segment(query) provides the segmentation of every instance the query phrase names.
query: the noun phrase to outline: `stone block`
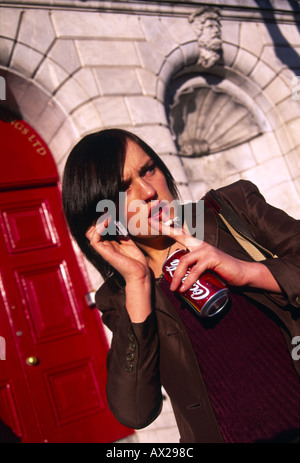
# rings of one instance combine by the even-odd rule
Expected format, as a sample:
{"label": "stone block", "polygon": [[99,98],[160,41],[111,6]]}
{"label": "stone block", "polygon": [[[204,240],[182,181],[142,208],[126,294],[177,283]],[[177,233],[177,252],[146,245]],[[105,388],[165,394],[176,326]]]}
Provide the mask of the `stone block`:
{"label": "stone block", "polygon": [[230,176],[239,174],[257,165],[248,143],[243,144],[220,153],[213,154],[199,158],[181,158],[186,172],[187,178],[191,181],[195,182],[199,181],[208,184],[215,184],[218,178],[226,178]]}
{"label": "stone block", "polygon": [[299,83],[299,81],[295,80],[295,71],[294,73],[291,69],[285,68],[280,72],[280,76],[279,76],[286,84],[292,88],[298,83]]}
{"label": "stone block", "polygon": [[141,68],[137,68],[136,70],[136,74],[137,76],[142,89],[142,93],[147,96],[152,96],[152,97],[156,96],[157,78],[157,77],[153,72],[146,69]]}
{"label": "stone block", "polygon": [[274,132],[276,131],[282,126],[283,122],[283,121],[279,112],[276,106],[274,105],[273,105],[266,115],[266,117],[271,128]]}
{"label": "stone block", "polygon": [[300,124],[300,101],[292,98],[292,92],[291,95],[277,105],[277,109],[281,117],[285,122],[289,122],[289,121],[294,119],[298,119],[298,123]]}
{"label": "stone block", "polygon": [[182,164],[179,157],[175,155],[160,155],[161,158],[170,171],[174,178],[177,184],[178,183],[182,183],[187,184],[188,181]]}
{"label": "stone block", "polygon": [[154,46],[154,45],[147,42],[136,42],[136,46],[141,63],[142,67],[152,71],[153,73],[158,74],[165,59],[165,56],[161,52],[158,47]]}
{"label": "stone block", "polygon": [[166,116],[164,106],[159,102],[155,99],[143,96],[131,97],[129,96],[125,98],[126,102],[132,121],[134,125],[147,124],[155,124],[157,123],[162,124],[167,124]]}
{"label": "stone block", "polygon": [[273,81],[270,82],[265,89],[265,92],[267,96],[271,99],[274,104],[276,104],[288,97],[291,97],[291,88],[285,84],[285,83],[280,77],[276,77]]}
{"label": "stone block", "polygon": [[255,102],[262,111],[266,114],[270,111],[271,111],[274,106],[270,100],[264,94],[262,89],[255,97],[254,100]]}
{"label": "stone block", "polygon": [[258,57],[260,56],[263,45],[262,37],[260,33],[260,24],[253,22],[242,22],[240,25],[240,44],[239,42],[240,47],[257,56]]}
{"label": "stone block", "polygon": [[263,43],[267,45],[278,46],[283,46],[286,44],[286,40],[281,31],[279,27],[279,22],[275,23],[269,22],[261,25],[261,35]]}
{"label": "stone block", "polygon": [[21,43],[25,44],[34,49],[40,51],[41,53],[45,53],[54,39],[55,37],[54,31],[50,19],[48,10],[36,9],[28,9],[23,13],[22,17],[18,39]]}
{"label": "stone block", "polygon": [[224,42],[222,46],[224,64],[230,67],[231,67],[236,58],[236,56],[238,52],[238,47],[235,45]]}
{"label": "stone block", "polygon": [[258,61],[252,71],[250,75],[250,76],[255,82],[258,85],[263,89],[265,87],[275,78],[276,74],[273,69],[272,69],[266,64],[262,61]]}
{"label": "stone block", "polygon": [[268,45],[264,46],[261,56],[261,60],[263,61],[270,67],[278,74],[286,67],[283,62],[279,59],[275,52],[273,44]]}
{"label": "stone block", "polygon": [[[1,36],[10,39],[15,39],[17,34],[20,17],[21,10],[19,9],[13,8],[9,8],[1,7],[0,20],[0,26]],[[1,41],[3,40],[2,38]]]}
{"label": "stone block", "polygon": [[164,104],[166,93],[166,82],[159,78],[157,79],[156,92],[156,98],[163,104]]}
{"label": "stone block", "polygon": [[163,28],[168,31],[168,32],[178,44],[183,44],[191,42],[196,41],[196,36],[190,24],[186,18],[182,18],[171,16],[173,17],[161,17],[161,23]]}
{"label": "stone block", "polygon": [[[184,61],[184,56],[181,48],[175,48],[169,56],[167,56],[167,62],[169,63],[171,70],[171,74],[167,76],[167,80],[168,80],[177,72],[184,67],[185,62]],[[160,72],[160,76],[162,77],[162,72]]]}
{"label": "stone block", "polygon": [[196,190],[195,195],[190,184],[184,185],[186,184],[178,184],[177,186],[179,193],[180,198],[179,198],[182,203],[191,202],[196,201],[202,197],[203,195],[199,196]]}
{"label": "stone block", "polygon": [[140,62],[133,43],[131,42],[95,40],[77,40],[76,44],[81,61],[83,66],[115,66],[117,62],[119,66],[139,66]]}
{"label": "stone block", "polygon": [[18,106],[20,107],[20,103],[22,99],[27,93],[31,91],[31,85],[32,85],[28,79],[25,79],[18,74],[16,73],[12,73],[7,76],[6,82],[7,86],[8,86],[13,89],[14,94],[14,98]]}
{"label": "stone block", "polygon": [[33,83],[28,87],[28,91],[24,93],[18,103],[21,108],[25,108],[23,109],[22,114],[25,120],[37,127],[38,127],[39,120],[40,116],[44,111],[47,107],[49,102],[49,96],[45,93],[36,89]]}
{"label": "stone block", "polygon": [[245,94],[249,95],[246,97],[250,97],[254,99],[259,95],[261,91],[259,87],[249,78],[244,75],[243,72],[238,70],[239,69],[229,70],[230,81],[232,81],[236,86],[241,88]]}
{"label": "stone block", "polygon": [[49,59],[45,59],[42,63],[37,72],[35,78],[37,82],[38,82],[51,93],[54,93],[57,89],[62,83],[64,81],[68,79],[68,74],[65,70],[61,68],[61,66]]}
{"label": "stone block", "polygon": [[[190,199],[193,201],[197,201],[203,197],[206,193],[208,191],[212,188],[214,188],[214,183],[213,183],[209,181],[201,180],[202,181],[193,182],[189,182],[188,185],[188,190],[184,193],[187,197],[183,197],[184,201],[189,201]],[[180,196],[183,196],[182,192]]]}
{"label": "stone block", "polygon": [[14,43],[14,41],[9,39],[1,38],[0,43],[0,63],[5,66],[8,65],[9,61],[12,51]]}
{"label": "stone block", "polygon": [[76,108],[81,105],[89,99],[88,95],[81,86],[77,83],[75,79],[69,78],[59,89],[55,95],[57,99],[68,113],[72,112]]}
{"label": "stone block", "polygon": [[99,96],[99,88],[98,88],[96,80],[94,76],[93,69],[89,68],[80,68],[79,71],[74,74],[74,77],[76,80],[84,90],[87,95],[91,98],[95,98]]}
{"label": "stone block", "polygon": [[173,49],[174,49],[178,46],[178,42],[174,38],[173,36],[169,34],[168,30],[165,26],[165,24],[161,21],[159,17],[147,16],[141,16],[141,22],[147,42],[158,45],[162,54],[165,56],[169,55]]}
{"label": "stone block", "polygon": [[109,38],[132,39],[140,40],[144,38],[138,16],[125,14],[102,13],[78,11],[61,11],[57,10],[52,12],[52,19],[56,33],[58,37],[87,38]]}
{"label": "stone block", "polygon": [[176,154],[177,152],[172,136],[168,127],[158,124],[148,125],[132,127],[128,127],[128,131],[129,130],[135,133],[153,148],[160,156],[166,154]]}
{"label": "stone block", "polygon": [[137,94],[141,94],[142,90],[136,73],[134,69],[122,68],[124,69],[117,69],[114,67],[103,67],[101,68],[95,68],[94,72],[100,87],[102,95],[120,95]]}
{"label": "stone block", "polygon": [[288,129],[290,135],[295,147],[300,147],[300,136],[299,123],[299,119],[294,119],[294,120],[287,122],[286,125]]}
{"label": "stone block", "polygon": [[48,101],[46,106],[43,111],[39,116],[38,123],[38,129],[39,133],[48,145],[52,139],[55,134],[63,124],[66,118],[66,114],[62,110],[60,106],[53,100]]}
{"label": "stone block", "polygon": [[105,127],[116,127],[131,124],[131,120],[129,115],[128,110],[123,97],[119,96],[119,97],[113,96],[115,97],[101,97],[94,101],[94,104],[98,111]]}
{"label": "stone block", "polygon": [[282,154],[280,147],[273,133],[265,133],[249,142],[251,149],[256,160],[258,164],[264,163],[266,161],[274,157],[281,156]]}
{"label": "stone block", "polygon": [[281,126],[277,129],[275,133],[276,139],[284,156],[294,149],[298,145],[299,147],[300,143],[299,129],[299,121],[292,121]]}
{"label": "stone block", "polygon": [[242,173],[242,178],[250,180],[261,188],[265,190],[274,187],[279,184],[291,180],[291,177],[286,164],[282,157],[278,157],[267,161],[257,166]]}
{"label": "stone block", "polygon": [[258,61],[258,60],[257,56],[253,55],[254,54],[249,53],[242,49],[239,49],[237,55],[233,64],[233,68],[238,70],[244,74],[245,75],[249,75],[256,65]]}
{"label": "stone block", "polygon": [[[297,192],[300,198],[300,177],[296,179],[295,179],[293,183],[295,186]],[[300,207],[297,207],[297,216],[296,216],[299,220],[300,218]]]}
{"label": "stone block", "polygon": [[173,74],[173,71],[179,70],[179,68],[178,67],[174,69],[173,66],[172,62],[165,60],[163,63],[161,68],[159,72],[159,79],[165,83],[165,86],[169,81]]}
{"label": "stone block", "polygon": [[43,55],[33,49],[19,43],[17,43],[14,48],[12,57],[11,62],[11,67],[16,70],[20,71],[27,76],[32,76],[36,70],[38,66],[43,59]]}
{"label": "stone block", "polygon": [[299,150],[294,149],[296,150],[293,150],[285,156],[285,159],[287,163],[290,172],[293,179],[300,178],[300,154]]}
{"label": "stone block", "polygon": [[282,35],[287,42],[292,46],[299,46],[299,31],[298,24],[290,24],[278,23],[278,27]]}
{"label": "stone block", "polygon": [[66,158],[69,154],[74,145],[79,141],[80,135],[68,117],[63,123],[58,131],[48,145],[53,155],[57,165],[60,176],[62,175],[63,166],[64,166]]}
{"label": "stone block", "polygon": [[199,54],[199,49],[198,44],[196,40],[193,41],[184,43],[180,45],[181,53],[182,51],[183,57],[184,65],[187,66],[196,62],[198,58]]}
{"label": "stone block", "polygon": [[81,136],[87,133],[100,130],[104,125],[100,117],[99,113],[92,102],[90,102],[80,107],[72,113],[71,117],[74,124]]}
{"label": "stone block", "polygon": [[216,154],[214,155],[208,156],[200,158],[182,158],[182,161],[187,178],[189,183],[193,182],[194,183],[213,183],[220,174],[223,175],[224,170],[223,167],[220,154]]}
{"label": "stone block", "polygon": [[73,40],[62,40],[60,39],[55,42],[48,54],[48,55],[52,60],[60,65],[64,70],[70,74],[74,73],[75,70],[79,69],[81,64],[79,59],[75,45]]}
{"label": "stone block", "polygon": [[293,182],[288,181],[267,190],[263,192],[265,198],[268,203],[283,210],[296,219],[300,219],[300,198],[297,190]]}
{"label": "stone block", "polygon": [[236,21],[224,20],[222,22],[222,27],[221,31],[222,37],[223,42],[228,42],[226,43],[232,44],[236,46],[239,46],[240,24],[240,23]]}

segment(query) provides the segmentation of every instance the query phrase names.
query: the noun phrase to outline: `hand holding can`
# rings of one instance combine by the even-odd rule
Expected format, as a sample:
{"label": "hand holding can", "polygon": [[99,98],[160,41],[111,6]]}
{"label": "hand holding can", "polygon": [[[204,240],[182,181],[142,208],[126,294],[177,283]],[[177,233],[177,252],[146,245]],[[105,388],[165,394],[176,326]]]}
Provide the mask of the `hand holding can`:
{"label": "hand holding can", "polygon": [[[201,275],[193,285],[186,291],[182,293],[177,293],[185,300],[198,316],[202,317],[211,317],[217,314],[226,307],[229,297],[229,291],[225,284],[221,280],[214,272],[208,271]],[[185,255],[189,251],[183,250],[177,250],[173,253],[172,253],[164,263],[162,268],[164,275],[164,277],[170,284],[174,273],[178,265],[181,256]],[[189,272],[189,268],[186,274],[182,281],[186,278]]]}

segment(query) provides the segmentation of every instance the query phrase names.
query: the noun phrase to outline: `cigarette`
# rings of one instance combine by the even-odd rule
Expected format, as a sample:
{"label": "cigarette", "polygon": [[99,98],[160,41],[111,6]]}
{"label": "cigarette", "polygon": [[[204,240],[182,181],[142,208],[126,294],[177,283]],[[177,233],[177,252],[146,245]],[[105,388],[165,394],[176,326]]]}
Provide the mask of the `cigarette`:
{"label": "cigarette", "polygon": [[175,224],[173,223],[178,222],[180,221],[180,217],[177,216],[165,222],[164,221],[164,225],[168,225],[166,226],[170,225]]}
{"label": "cigarette", "polygon": [[128,231],[127,230],[124,226],[120,221],[114,221],[114,223],[119,234],[123,236],[127,236],[128,235]]}

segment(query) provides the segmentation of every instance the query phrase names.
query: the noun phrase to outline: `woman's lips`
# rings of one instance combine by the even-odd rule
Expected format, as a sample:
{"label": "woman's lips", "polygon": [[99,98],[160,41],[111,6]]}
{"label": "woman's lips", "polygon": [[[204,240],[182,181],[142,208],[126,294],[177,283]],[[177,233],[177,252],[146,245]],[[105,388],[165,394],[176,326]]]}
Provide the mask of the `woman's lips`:
{"label": "woman's lips", "polygon": [[168,205],[163,201],[159,201],[151,207],[149,213],[148,217],[158,219],[156,218],[161,218],[163,213],[166,213]]}

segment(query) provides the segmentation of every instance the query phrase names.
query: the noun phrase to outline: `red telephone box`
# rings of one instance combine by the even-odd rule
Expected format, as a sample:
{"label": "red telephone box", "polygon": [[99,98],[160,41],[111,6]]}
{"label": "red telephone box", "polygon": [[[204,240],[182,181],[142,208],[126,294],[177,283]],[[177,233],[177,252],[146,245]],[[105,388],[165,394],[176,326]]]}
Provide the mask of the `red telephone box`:
{"label": "red telephone box", "polygon": [[84,297],[90,289],[85,279],[68,232],[63,214],[57,169],[51,154],[42,139],[25,121],[19,120],[11,122],[0,122],[1,147],[0,190],[0,334],[2,342],[2,355],[0,359],[0,418],[24,443],[55,442],[67,443],[114,442],[134,432],[119,424],[108,409],[105,392],[106,378],[106,355],[108,347],[98,309],[89,308]]}

